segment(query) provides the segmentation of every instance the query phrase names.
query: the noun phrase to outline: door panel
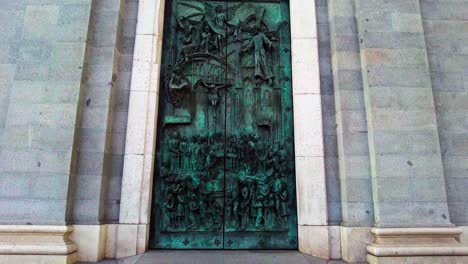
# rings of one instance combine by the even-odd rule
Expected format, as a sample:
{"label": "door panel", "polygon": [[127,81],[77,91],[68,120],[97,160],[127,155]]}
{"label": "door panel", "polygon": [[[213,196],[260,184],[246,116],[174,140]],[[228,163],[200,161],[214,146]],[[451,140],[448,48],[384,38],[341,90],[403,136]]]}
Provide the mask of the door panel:
{"label": "door panel", "polygon": [[156,164],[150,246],[156,248],[199,248],[214,249],[223,247],[224,203],[224,189],[225,177],[224,173],[225,111],[226,65],[224,45],[226,39],[224,21],[222,17],[205,19],[207,13],[211,14],[227,8],[226,1],[210,1],[209,5],[196,1],[168,1],[166,8],[166,17],[161,80]]}
{"label": "door panel", "polygon": [[295,204],[294,154],[293,145],[290,42],[288,7],[286,1],[228,1],[228,19],[232,25],[234,32],[228,35],[228,64],[235,69],[235,81],[231,88],[227,90],[226,111],[226,182],[225,227],[224,244],[225,248],[240,249],[285,249],[297,247],[297,229]]}
{"label": "door panel", "polygon": [[276,249],[297,248],[297,230],[294,173],[294,164],[289,22],[287,1],[218,1],[172,0],[166,4],[163,57],[161,72],[157,146],[150,238],[150,248],[207,249],[225,248],[232,249]]}

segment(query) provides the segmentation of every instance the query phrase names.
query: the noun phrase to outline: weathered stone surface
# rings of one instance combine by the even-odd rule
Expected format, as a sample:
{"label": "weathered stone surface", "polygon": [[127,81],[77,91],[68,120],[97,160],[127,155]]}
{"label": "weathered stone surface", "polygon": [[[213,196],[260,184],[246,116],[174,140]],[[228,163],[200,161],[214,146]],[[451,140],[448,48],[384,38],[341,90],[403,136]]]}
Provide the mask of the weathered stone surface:
{"label": "weathered stone surface", "polygon": [[[359,42],[354,7],[354,0],[346,0],[344,1],[329,1],[330,36],[333,74],[336,115],[339,164],[343,222],[350,226],[371,225],[374,221],[373,216],[371,184],[370,177],[369,152],[367,136],[367,129],[364,104],[364,97],[362,91],[362,82],[361,65],[359,49]],[[381,19],[382,23],[385,23],[385,19]]]}
{"label": "weathered stone surface", "polygon": [[421,5],[422,16],[431,74],[433,88],[441,150],[447,187],[447,196],[451,219],[456,224],[466,224],[468,220],[467,208],[465,204],[468,199],[468,194],[464,189],[468,183],[465,165],[468,154],[468,149],[467,145],[468,139],[466,135],[468,118],[466,114],[468,99],[468,80],[465,76],[468,63],[466,56],[467,18],[468,5],[466,1],[455,0],[451,1],[434,1],[422,0]]}

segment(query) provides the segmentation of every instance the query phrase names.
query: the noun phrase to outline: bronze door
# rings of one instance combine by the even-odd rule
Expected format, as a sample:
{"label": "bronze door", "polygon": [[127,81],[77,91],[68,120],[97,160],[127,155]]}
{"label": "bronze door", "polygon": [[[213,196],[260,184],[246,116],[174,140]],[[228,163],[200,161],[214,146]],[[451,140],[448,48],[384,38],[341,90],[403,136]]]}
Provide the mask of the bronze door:
{"label": "bronze door", "polygon": [[287,1],[207,1],[173,0],[166,3],[163,55],[161,73],[156,166],[155,166],[150,248],[202,249],[297,249],[297,225],[295,191],[289,18],[289,7]]}

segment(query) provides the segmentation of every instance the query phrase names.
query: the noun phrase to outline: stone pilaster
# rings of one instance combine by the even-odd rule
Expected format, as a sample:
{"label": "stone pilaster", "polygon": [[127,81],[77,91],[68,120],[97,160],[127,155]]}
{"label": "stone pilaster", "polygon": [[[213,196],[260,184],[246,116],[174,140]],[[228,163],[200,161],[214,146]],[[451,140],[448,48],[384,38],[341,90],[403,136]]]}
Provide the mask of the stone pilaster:
{"label": "stone pilaster", "polygon": [[372,195],[372,188],[366,118],[362,81],[359,43],[355,13],[355,0],[329,0],[328,18],[330,22],[330,35],[333,77],[333,88],[334,86],[338,147],[338,153],[342,212],[341,235],[342,259],[349,262],[364,262],[366,258],[366,245],[373,239],[369,232],[374,221]]}
{"label": "stone pilaster", "polygon": [[[444,251],[445,259],[432,258],[431,263],[455,263],[458,255],[466,254],[467,250],[457,243],[448,212],[447,198],[437,126],[436,117],[419,1],[415,0],[356,0],[356,13],[361,53],[361,61],[366,109],[373,190],[374,211],[376,228],[372,231],[376,239],[368,248],[368,261],[372,263],[405,263],[415,261],[424,256],[437,256],[439,251]],[[445,240],[440,237],[450,237]]]}
{"label": "stone pilaster", "polygon": [[5,1],[0,5],[0,9],[13,24],[7,26],[8,37],[0,41],[8,44],[7,61],[1,56],[1,64],[8,62],[8,70],[13,72],[11,80],[7,83],[8,97],[2,96],[2,124],[0,148],[0,235],[0,263],[71,263],[75,261],[77,248],[68,237],[73,229],[68,225],[71,219],[72,202],[76,163],[76,147],[83,72],[86,45],[91,9],[91,0],[81,1]]}

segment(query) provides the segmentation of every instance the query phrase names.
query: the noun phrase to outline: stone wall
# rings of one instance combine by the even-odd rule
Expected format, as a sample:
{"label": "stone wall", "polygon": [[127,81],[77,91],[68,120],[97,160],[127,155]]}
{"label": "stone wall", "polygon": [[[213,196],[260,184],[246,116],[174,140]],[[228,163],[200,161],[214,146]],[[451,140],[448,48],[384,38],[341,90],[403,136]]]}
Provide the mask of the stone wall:
{"label": "stone wall", "polygon": [[52,1],[30,0],[1,0],[0,5],[0,23],[2,27],[0,34],[0,122],[1,128],[0,133],[0,223],[11,224],[64,224],[70,220],[72,188],[76,156],[75,139],[79,109],[81,82],[91,6],[91,0],[72,0]]}
{"label": "stone wall", "polygon": [[468,184],[468,62],[468,2],[461,0],[446,1],[442,0],[420,0],[425,37],[431,73],[431,77],[435,103],[445,177],[446,181],[448,201],[451,220],[457,225],[468,225],[468,194],[467,190]]}
{"label": "stone wall", "polygon": [[84,98],[82,108],[82,117],[79,132],[79,152],[73,211],[73,223],[78,224],[89,224],[112,223],[118,222],[123,163],[129,95],[138,2],[134,0],[101,0],[94,2],[91,17],[91,23],[89,35],[89,45],[87,51],[87,62],[84,75]]}
{"label": "stone wall", "polygon": [[336,121],[332,71],[331,66],[330,37],[328,17],[328,5],[326,0],[316,0],[317,27],[319,55],[320,79],[321,88],[324,138],[325,158],[325,168],[327,191],[328,213],[328,223],[331,225],[339,225],[341,222],[341,201],[338,164]]}
{"label": "stone wall", "polygon": [[331,65],[333,72],[334,94],[336,113],[336,127],[338,139],[339,175],[340,179],[343,225],[348,227],[365,226],[372,226],[374,221],[372,195],[372,189],[366,117],[364,101],[359,42],[354,0],[342,0],[338,1],[330,0],[328,10],[330,25],[331,53]]}

